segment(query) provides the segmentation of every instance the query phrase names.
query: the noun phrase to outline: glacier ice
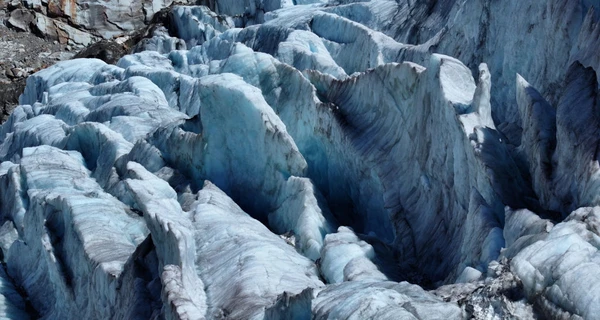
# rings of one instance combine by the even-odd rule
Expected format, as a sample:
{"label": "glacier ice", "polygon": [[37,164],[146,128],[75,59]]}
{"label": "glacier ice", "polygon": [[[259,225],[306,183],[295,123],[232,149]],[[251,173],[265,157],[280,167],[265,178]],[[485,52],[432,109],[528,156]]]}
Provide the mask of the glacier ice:
{"label": "glacier ice", "polygon": [[417,286],[408,283],[351,281],[331,286],[319,292],[313,303],[313,313],[317,319],[326,319],[330,318],[351,319],[367,318],[380,319],[437,319],[441,318],[454,319],[461,317],[461,310],[455,305],[445,303],[439,298]]}
{"label": "glacier ice", "polygon": [[597,305],[598,293],[598,248],[600,237],[592,230],[597,230],[598,216],[598,208],[578,208],[562,222],[555,225],[536,216],[530,212],[510,211],[507,220],[507,226],[511,229],[505,229],[505,233],[512,238],[512,244],[508,245],[508,254],[512,255],[511,268],[522,281],[527,296],[543,307],[545,317],[568,317],[575,314],[585,319],[592,319],[598,315]]}
{"label": "glacier ice", "polygon": [[[146,225],[128,207],[104,191],[90,176],[83,157],[76,151],[64,151],[45,145],[23,149],[23,157],[20,163],[20,169],[28,189],[25,198],[28,208],[18,227],[19,235],[8,251],[8,272],[17,282],[22,284],[38,311],[48,317],[71,317],[76,314],[104,317],[108,317],[112,311],[111,305],[116,304],[118,275],[123,271],[123,265],[148,233]],[[96,301],[105,301],[107,304],[97,304]],[[50,176],[44,173],[51,172]]]}
{"label": "glacier ice", "polygon": [[381,272],[373,262],[376,256],[373,246],[362,240],[357,237],[352,230],[346,227],[340,227],[336,233],[328,234],[325,238],[325,244],[322,251],[321,264],[321,271],[325,280],[329,283],[341,283],[345,281],[354,281],[366,279],[371,280],[388,280],[387,276]]}
{"label": "glacier ice", "polygon": [[95,59],[64,61],[30,76],[19,105],[0,129],[0,246],[2,254],[0,273],[0,313],[8,318],[226,319],[398,319],[597,318],[600,293],[598,206],[600,197],[598,150],[598,80],[600,31],[596,1],[499,2],[479,1],[357,1],[209,0],[202,6],[173,6],[168,13],[168,23],[157,28],[114,66]]}

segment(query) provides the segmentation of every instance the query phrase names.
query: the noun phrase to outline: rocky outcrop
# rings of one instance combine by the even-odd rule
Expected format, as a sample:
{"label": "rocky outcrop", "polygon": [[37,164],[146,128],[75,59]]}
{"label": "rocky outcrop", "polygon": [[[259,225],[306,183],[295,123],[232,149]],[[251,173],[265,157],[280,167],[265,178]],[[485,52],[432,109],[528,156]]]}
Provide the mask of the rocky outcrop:
{"label": "rocky outcrop", "polygon": [[11,2],[11,7],[17,9],[10,11],[8,22],[11,26],[24,31],[31,30],[37,32],[44,36],[61,41],[70,41],[77,44],[87,45],[95,38],[110,39],[128,34],[143,27],[152,20],[155,13],[171,5],[174,1],[166,0],[119,2],[112,1],[104,2],[90,1],[76,2],[71,0],[63,1],[53,0],[45,1],[35,0],[31,1]]}
{"label": "rocky outcrop", "polygon": [[130,35],[144,28],[151,23],[155,14],[174,3],[170,0],[161,0],[124,2],[112,1],[104,2],[90,1],[78,2],[70,0],[65,1],[51,0],[28,0],[14,0],[9,2],[1,2],[0,11],[5,17],[5,24],[16,30],[34,33],[50,41],[57,41],[62,44],[69,45],[80,49],[101,39],[110,40],[116,38]]}
{"label": "rocky outcrop", "polygon": [[9,12],[9,18],[6,24],[10,27],[19,31],[34,33],[50,41],[57,41],[62,44],[67,44],[72,46],[81,47],[89,45],[99,37],[92,32],[70,25],[68,21],[56,17],[52,18],[43,13],[32,10],[25,7],[19,7],[19,8]]}
{"label": "rocky outcrop", "polygon": [[86,46],[94,41],[95,37],[89,33],[77,29],[62,21],[50,18],[36,11],[33,23],[33,32],[40,34],[44,37],[51,40],[56,40],[60,43],[78,46]]}

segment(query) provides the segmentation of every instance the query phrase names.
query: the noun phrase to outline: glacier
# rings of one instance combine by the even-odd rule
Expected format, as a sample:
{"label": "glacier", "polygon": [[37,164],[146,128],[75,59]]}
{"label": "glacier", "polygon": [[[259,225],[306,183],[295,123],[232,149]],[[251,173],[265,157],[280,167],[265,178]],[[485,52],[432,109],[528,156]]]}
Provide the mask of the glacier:
{"label": "glacier", "polygon": [[591,0],[510,1],[274,0],[208,0],[193,6],[172,5],[165,20],[114,65],[93,58],[63,61],[30,76],[18,106],[0,128],[0,316],[10,319],[313,319],[598,319],[600,292],[600,191],[599,134],[600,2]]}

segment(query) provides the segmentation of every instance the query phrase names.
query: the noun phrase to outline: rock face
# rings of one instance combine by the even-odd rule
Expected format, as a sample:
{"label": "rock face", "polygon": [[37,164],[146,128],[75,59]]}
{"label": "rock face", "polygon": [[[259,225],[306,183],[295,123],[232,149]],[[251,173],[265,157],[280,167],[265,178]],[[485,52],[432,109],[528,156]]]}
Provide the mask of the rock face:
{"label": "rock face", "polygon": [[82,33],[89,37],[100,37],[106,39],[125,35],[141,28],[146,24],[150,22],[155,13],[166,7],[170,6],[173,2],[168,0],[144,1],[109,1],[103,2],[93,1],[51,0],[47,1],[33,0],[16,1],[12,6],[19,8],[10,12],[9,24],[23,31],[31,29],[44,35],[60,40],[66,35],[72,41],[85,45]]}
{"label": "rock face", "polygon": [[0,6],[0,22],[6,20],[5,24],[16,30],[34,33],[46,39],[75,47],[82,48],[102,39],[109,40],[120,37],[128,36],[137,31],[142,29],[151,22],[155,14],[174,3],[170,0],[142,1],[107,1],[101,2],[97,1],[49,0],[13,0],[8,5],[3,2]]}
{"label": "rock face", "polygon": [[35,13],[35,17],[33,27],[33,31],[41,34],[48,39],[57,41],[64,44],[84,46],[89,45],[95,39],[92,35],[70,26],[64,22],[52,19],[40,13]]}
{"label": "rock face", "polygon": [[[598,71],[600,32],[594,1],[551,0],[545,4],[477,1],[216,1],[203,1],[204,6],[175,6],[165,14],[164,26],[149,29],[149,36],[113,65],[92,57],[109,58],[110,46],[80,53],[90,58],[65,61],[29,76],[18,106],[0,129],[0,240],[6,272],[0,274],[8,289],[0,297],[7,307],[6,317],[154,319],[322,319],[597,318],[600,276],[597,255],[600,233],[596,222],[600,196],[598,152]],[[84,26],[99,12],[105,20],[94,22],[110,35],[135,27],[137,17],[121,24],[120,7],[47,2],[28,5],[64,18],[70,24]],[[143,23],[165,3],[126,4],[145,7]]]}

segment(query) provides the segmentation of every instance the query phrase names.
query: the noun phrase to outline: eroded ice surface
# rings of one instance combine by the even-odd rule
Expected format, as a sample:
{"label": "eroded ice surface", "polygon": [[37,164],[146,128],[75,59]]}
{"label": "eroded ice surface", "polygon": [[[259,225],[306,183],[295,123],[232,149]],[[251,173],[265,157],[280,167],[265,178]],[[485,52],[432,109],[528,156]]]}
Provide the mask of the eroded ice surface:
{"label": "eroded ice surface", "polygon": [[323,1],[206,1],[207,7],[172,7],[168,25],[159,27],[114,66],[95,59],[65,61],[32,75],[15,111],[0,128],[0,245],[2,252],[0,310],[8,318],[221,319],[342,319],[573,318],[597,318],[600,283],[598,209],[600,203],[598,49],[600,34],[595,1],[502,2],[470,1]]}

